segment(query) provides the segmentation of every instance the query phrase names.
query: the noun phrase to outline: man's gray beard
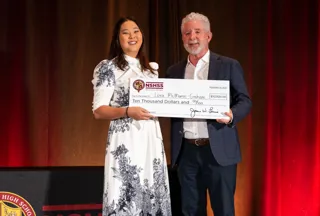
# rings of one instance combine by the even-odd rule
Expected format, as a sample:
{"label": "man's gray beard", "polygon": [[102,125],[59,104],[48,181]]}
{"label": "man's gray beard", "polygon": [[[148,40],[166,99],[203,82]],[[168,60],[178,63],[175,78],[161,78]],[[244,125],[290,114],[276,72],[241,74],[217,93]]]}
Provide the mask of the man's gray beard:
{"label": "man's gray beard", "polygon": [[184,44],[184,46],[188,53],[192,55],[197,55],[201,52],[202,48],[201,44],[196,50],[191,50],[193,49],[189,48],[188,44]]}

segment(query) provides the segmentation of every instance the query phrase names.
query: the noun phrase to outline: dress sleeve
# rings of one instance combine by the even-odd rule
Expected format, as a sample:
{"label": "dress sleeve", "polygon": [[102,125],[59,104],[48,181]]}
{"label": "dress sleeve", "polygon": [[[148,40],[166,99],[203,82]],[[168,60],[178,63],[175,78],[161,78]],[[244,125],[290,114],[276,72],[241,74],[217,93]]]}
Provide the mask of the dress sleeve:
{"label": "dress sleeve", "polygon": [[158,63],[154,62],[149,62],[149,65],[152,66],[150,67],[154,69],[154,74],[151,75],[151,78],[158,78],[159,76],[158,71],[159,67]]}
{"label": "dress sleeve", "polygon": [[112,66],[111,61],[107,60],[102,60],[95,68],[93,74],[92,85],[93,83],[93,94],[92,111],[93,111],[104,105],[109,106],[112,97],[114,92],[115,79],[115,75],[114,72],[115,68]]}

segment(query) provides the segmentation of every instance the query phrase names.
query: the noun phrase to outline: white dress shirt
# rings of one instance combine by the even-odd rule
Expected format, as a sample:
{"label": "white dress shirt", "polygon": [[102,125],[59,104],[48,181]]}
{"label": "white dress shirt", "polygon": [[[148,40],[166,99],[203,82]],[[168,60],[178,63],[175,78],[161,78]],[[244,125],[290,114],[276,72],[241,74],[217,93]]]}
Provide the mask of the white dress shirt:
{"label": "white dress shirt", "polygon": [[[190,61],[188,56],[188,60],[185,71],[185,79],[206,80],[208,79],[209,65],[210,55],[210,51],[208,50],[206,54],[200,59],[199,60],[196,66],[194,66]],[[184,134],[184,138],[189,139],[205,138],[209,138],[208,130],[207,125],[207,121],[204,119],[191,119],[187,118],[185,119],[184,120],[183,126]]]}

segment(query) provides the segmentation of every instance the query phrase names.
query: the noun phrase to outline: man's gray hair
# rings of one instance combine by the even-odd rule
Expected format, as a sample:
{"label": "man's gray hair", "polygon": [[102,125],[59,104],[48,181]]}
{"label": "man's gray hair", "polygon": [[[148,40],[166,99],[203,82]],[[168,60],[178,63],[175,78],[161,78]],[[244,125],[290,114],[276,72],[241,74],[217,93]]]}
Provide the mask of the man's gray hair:
{"label": "man's gray hair", "polygon": [[184,24],[187,22],[196,20],[197,21],[201,21],[205,24],[204,25],[205,30],[210,32],[211,31],[210,26],[210,22],[208,18],[204,15],[199,13],[191,12],[191,13],[185,16],[182,21],[181,26],[181,32],[182,32]]}

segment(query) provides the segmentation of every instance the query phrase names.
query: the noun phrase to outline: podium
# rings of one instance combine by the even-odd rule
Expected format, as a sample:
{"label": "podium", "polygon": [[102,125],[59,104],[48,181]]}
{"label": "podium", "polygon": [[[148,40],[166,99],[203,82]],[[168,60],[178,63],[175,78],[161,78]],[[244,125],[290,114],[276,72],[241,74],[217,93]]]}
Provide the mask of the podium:
{"label": "podium", "polygon": [[[36,215],[53,216],[100,216],[102,209],[102,200],[103,186],[104,168],[102,167],[41,167],[19,168],[0,168],[0,192],[6,192],[8,196],[3,195],[0,199],[5,205],[15,209],[21,207],[19,203],[29,203]],[[180,189],[176,171],[168,166],[172,211],[173,215],[181,216],[180,193]],[[31,216],[32,211],[30,209],[25,216]],[[27,211],[26,204],[22,210]]]}

